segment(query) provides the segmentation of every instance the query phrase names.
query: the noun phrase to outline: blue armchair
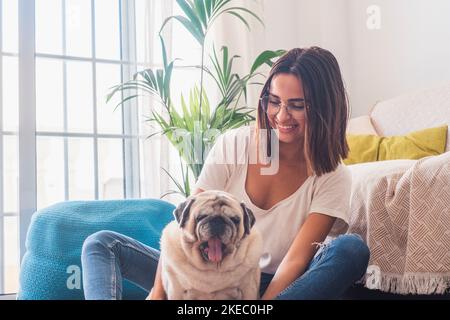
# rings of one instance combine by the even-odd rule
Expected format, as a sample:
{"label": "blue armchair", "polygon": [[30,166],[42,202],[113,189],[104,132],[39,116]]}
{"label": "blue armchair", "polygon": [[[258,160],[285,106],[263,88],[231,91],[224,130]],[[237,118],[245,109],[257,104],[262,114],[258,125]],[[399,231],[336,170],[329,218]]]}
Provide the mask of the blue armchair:
{"label": "blue armchair", "polygon": [[[27,234],[26,245],[26,252],[23,258],[20,273],[20,284],[18,299],[49,300],[84,299],[81,272],[81,251],[84,240],[91,234],[101,230],[111,230],[127,235],[155,248],[159,249],[160,234],[164,226],[173,219],[172,211],[175,207],[170,203],[156,199],[134,199],[132,200],[83,201],[71,201],[60,203],[38,211],[34,214]],[[125,280],[123,291],[123,299],[145,299],[147,293],[141,288]]]}

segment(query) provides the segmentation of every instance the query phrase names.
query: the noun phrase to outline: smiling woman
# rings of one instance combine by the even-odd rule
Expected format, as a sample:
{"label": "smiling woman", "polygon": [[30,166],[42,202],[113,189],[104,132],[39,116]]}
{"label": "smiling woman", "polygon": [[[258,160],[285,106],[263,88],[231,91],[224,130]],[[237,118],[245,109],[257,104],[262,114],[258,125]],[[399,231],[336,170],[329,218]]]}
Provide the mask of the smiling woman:
{"label": "smiling woman", "polygon": [[[215,144],[208,157],[215,160],[204,167],[196,186],[196,193],[214,189],[226,191],[241,199],[255,214],[256,222],[255,227],[261,231],[264,239],[264,248],[260,263],[262,271],[260,294],[263,299],[321,299],[338,298],[348,287],[365,273],[369,256],[367,247],[360,237],[353,235],[341,235],[348,229],[351,177],[349,170],[341,163],[348,151],[345,135],[348,112],[346,94],[337,61],[331,52],[318,47],[292,49],[280,58],[273,66],[261,92],[256,127],[246,127],[226,132]],[[268,165],[261,162],[251,163],[248,156],[255,150],[266,150],[270,162],[279,161],[278,170],[272,174],[263,174],[262,170]],[[224,162],[230,150],[246,150],[237,156],[234,162]],[[279,149],[272,149],[272,135],[276,135]],[[320,245],[328,236],[336,238],[325,245]]]}
{"label": "smiling woman", "polygon": [[[258,109],[258,129],[277,129],[277,133],[280,143],[288,144],[300,140],[304,141],[304,148],[306,159],[311,167],[307,170],[313,170],[319,175],[333,171],[341,160],[346,158],[348,153],[348,146],[346,141],[345,132],[349,115],[348,99],[341,76],[341,72],[337,61],[333,54],[326,50],[316,47],[304,49],[293,49],[274,65],[263,88]],[[286,108],[287,112],[283,112],[280,107],[280,99],[298,102]],[[271,130],[266,130],[268,156],[270,156]],[[266,102],[266,96],[270,96]]]}

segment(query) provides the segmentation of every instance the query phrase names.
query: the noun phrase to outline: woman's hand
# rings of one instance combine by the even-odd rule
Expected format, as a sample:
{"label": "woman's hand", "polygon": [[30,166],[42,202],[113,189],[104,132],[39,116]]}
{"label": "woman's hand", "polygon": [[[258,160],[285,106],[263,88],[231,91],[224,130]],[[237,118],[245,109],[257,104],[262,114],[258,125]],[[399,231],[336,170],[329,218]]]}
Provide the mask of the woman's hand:
{"label": "woman's hand", "polygon": [[308,265],[319,248],[313,244],[323,242],[330,231],[336,218],[328,216],[323,214],[312,212],[308,217],[300,229],[297,235],[279,266],[273,278],[261,299],[262,300],[270,300],[275,298],[294,281],[304,273]]}
{"label": "woman's hand", "polygon": [[166,300],[167,296],[164,288],[162,282],[162,275],[161,270],[162,272],[162,268],[161,257],[158,262],[157,270],[156,273],[153,287],[150,292],[146,300]]}

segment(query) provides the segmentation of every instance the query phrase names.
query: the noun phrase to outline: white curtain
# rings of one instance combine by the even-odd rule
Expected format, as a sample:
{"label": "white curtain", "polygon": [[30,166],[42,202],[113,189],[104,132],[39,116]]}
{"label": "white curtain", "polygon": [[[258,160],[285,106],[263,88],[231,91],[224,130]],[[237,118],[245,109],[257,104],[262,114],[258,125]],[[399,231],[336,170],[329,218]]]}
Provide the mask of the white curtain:
{"label": "white curtain", "polygon": [[[224,44],[229,47],[230,55],[237,55],[241,56],[234,63],[235,71],[242,76],[250,71],[251,65],[258,54],[265,49],[265,31],[263,26],[254,18],[247,14],[243,13],[250,25],[251,31],[235,17],[227,14],[218,19],[208,35],[206,41],[205,60],[207,64],[214,44],[217,52]],[[167,141],[165,137],[158,136],[144,141],[141,156],[141,197],[158,197],[170,189],[176,189],[166,174],[162,171],[161,167],[168,169],[177,181],[182,181],[179,156],[172,146]],[[146,43],[147,61],[155,61],[156,55],[160,55],[160,50],[153,49],[154,38],[158,36],[160,26],[159,22],[169,15],[177,14],[177,5],[174,0],[159,0],[157,1],[146,1],[146,29],[148,42]],[[179,24],[178,21],[173,20],[166,26],[164,36],[169,56],[169,61],[174,58],[183,58],[183,52],[175,52],[172,56],[172,40],[177,41],[178,33],[172,35],[172,24]],[[232,6],[242,6],[252,11],[264,20],[264,2],[260,0],[253,1],[237,0],[232,3]],[[253,86],[249,91],[248,106],[256,107],[259,94],[260,86]],[[145,99],[143,112],[148,115],[150,107],[161,112],[161,106],[149,99]],[[191,87],[196,84],[198,71],[193,70],[192,77],[183,80]],[[180,196],[174,195],[163,198],[175,204],[183,200]],[[214,96],[214,91],[208,89],[208,96],[213,106],[218,97]],[[144,125],[142,134],[148,135],[154,131],[148,125]],[[205,76],[205,86],[210,88],[215,85],[207,82],[211,79]],[[175,105],[179,97],[179,92],[172,92]],[[176,28],[177,32],[186,32]],[[263,80],[261,77],[256,80]],[[155,15],[159,15],[159,20]]]}
{"label": "white curtain", "polygon": [[[162,172],[161,167],[167,168],[170,161],[169,156],[169,144],[165,138],[158,135],[148,139],[143,140],[140,154],[141,197],[146,198],[159,198],[169,187],[169,180],[167,175]],[[160,0],[155,1],[145,1],[145,40],[145,61],[151,65],[156,61],[161,59],[161,53],[160,48],[153,45],[158,42],[158,33],[161,27],[160,23],[168,16],[172,15],[174,1]],[[140,98],[141,109],[139,119],[141,122],[141,135],[147,137],[151,134],[159,131],[157,127],[152,128],[148,122],[143,123],[150,115],[150,110],[153,108],[157,113],[161,113],[163,107],[156,101],[147,96]],[[165,42],[169,56],[171,55],[171,27],[169,23],[164,33]]]}
{"label": "white curtain", "polygon": [[[243,75],[247,74],[250,70],[252,64],[258,54],[267,49],[272,50],[276,48],[266,48],[266,34],[264,26],[252,16],[244,12],[238,12],[246,19],[250,27],[250,31],[237,17],[227,14],[220,17],[215,23],[208,38],[207,45],[211,47],[213,42],[217,50],[223,45],[228,46],[230,55],[238,55],[241,57],[236,60],[233,66],[238,74]],[[245,7],[257,15],[265,22],[265,5],[263,0],[235,0],[232,4],[233,8],[235,6]],[[261,86],[251,86],[249,92],[248,105],[256,108]],[[260,70],[268,71],[268,67]],[[258,80],[263,80],[259,76]]]}

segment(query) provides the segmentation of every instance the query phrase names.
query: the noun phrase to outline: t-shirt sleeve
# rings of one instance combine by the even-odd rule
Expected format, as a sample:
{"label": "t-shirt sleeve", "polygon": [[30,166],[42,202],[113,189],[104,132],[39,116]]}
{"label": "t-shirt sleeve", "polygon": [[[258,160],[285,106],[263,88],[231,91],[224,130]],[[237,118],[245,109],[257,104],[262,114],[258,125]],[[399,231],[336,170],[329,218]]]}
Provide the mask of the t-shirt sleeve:
{"label": "t-shirt sleeve", "polygon": [[231,171],[232,169],[230,164],[227,164],[226,157],[226,134],[222,134],[217,138],[206,159],[199,177],[193,189],[192,190],[200,189],[205,190],[224,190],[231,175]]}
{"label": "t-shirt sleeve", "polygon": [[337,218],[330,232],[330,236],[334,236],[347,232],[350,214],[350,199],[352,178],[350,170],[344,165],[340,164],[336,170],[330,173],[325,174],[318,178],[316,186],[314,191],[309,213],[320,213]]}

